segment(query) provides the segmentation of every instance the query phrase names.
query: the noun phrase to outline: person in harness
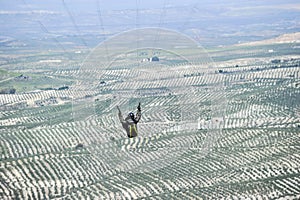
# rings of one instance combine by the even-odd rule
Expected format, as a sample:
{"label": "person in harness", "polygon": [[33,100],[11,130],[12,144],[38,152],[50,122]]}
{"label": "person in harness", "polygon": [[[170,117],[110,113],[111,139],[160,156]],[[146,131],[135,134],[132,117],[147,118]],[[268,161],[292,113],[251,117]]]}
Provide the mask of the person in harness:
{"label": "person in harness", "polygon": [[130,112],[126,118],[124,119],[122,116],[122,114],[120,109],[117,105],[118,112],[119,110],[118,116],[123,128],[125,129],[128,137],[131,138],[136,137],[138,133],[137,128],[137,124],[141,118],[141,107],[139,102],[139,105],[137,107],[137,112],[135,116],[133,112]]}

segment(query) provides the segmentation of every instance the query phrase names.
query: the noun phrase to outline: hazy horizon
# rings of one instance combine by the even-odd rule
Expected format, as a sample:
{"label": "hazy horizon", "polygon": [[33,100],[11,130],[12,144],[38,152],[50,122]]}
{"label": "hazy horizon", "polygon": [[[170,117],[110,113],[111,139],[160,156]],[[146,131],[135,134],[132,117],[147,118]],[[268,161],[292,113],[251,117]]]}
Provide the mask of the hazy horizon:
{"label": "hazy horizon", "polygon": [[[30,44],[30,40],[35,42],[40,39],[57,38],[75,36],[80,38],[85,37],[93,38],[93,42],[88,38],[86,43],[89,47],[93,47],[104,39],[112,35],[135,28],[154,27],[171,29],[186,34],[195,39],[201,44],[208,46],[227,45],[271,38],[286,33],[298,32],[300,29],[300,3],[294,0],[284,1],[280,0],[274,1],[202,1],[202,2],[191,0],[183,2],[178,0],[176,1],[120,1],[86,1],[81,0],[71,1],[67,0],[63,1],[12,0],[14,1],[0,1],[0,19],[2,26],[0,29],[0,37],[9,38],[19,40]],[[80,41],[76,45],[84,45]],[[95,36],[99,38],[96,41]]]}

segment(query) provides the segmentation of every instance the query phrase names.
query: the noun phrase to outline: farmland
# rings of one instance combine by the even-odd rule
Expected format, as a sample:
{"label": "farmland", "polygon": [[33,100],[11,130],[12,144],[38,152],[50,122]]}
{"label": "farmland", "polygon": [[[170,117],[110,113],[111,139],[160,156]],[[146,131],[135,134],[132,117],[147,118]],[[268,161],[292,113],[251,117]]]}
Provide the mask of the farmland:
{"label": "farmland", "polygon": [[[126,33],[91,51],[76,54],[72,51],[32,54],[29,60],[22,56],[4,64],[1,71],[1,89],[15,87],[16,94],[0,94],[0,180],[0,199],[200,199],[241,199],[245,198],[262,199],[300,199],[300,180],[299,176],[300,158],[300,100],[300,59],[297,42],[263,43],[222,47],[206,50],[196,47],[186,38],[166,30],[160,34],[173,42],[179,37],[178,44],[171,47],[166,39],[166,44],[153,44],[156,55],[161,58],[159,62],[140,62],[154,51],[146,48],[153,39],[145,37],[145,41],[139,41],[138,47],[128,39],[131,32]],[[139,101],[142,105],[142,121],[138,124],[139,137],[128,139],[118,120],[116,106],[119,105],[125,116],[129,110],[134,112]],[[21,74],[30,78],[25,80],[18,78]],[[147,29],[147,33],[151,36],[151,29]],[[79,60],[85,61],[78,65]],[[65,58],[72,56],[70,60]]]}

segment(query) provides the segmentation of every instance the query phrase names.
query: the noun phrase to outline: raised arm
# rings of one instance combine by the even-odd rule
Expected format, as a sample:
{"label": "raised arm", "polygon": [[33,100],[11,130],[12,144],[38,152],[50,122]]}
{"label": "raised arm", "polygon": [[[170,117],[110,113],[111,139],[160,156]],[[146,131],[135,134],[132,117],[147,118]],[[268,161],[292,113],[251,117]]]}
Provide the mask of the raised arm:
{"label": "raised arm", "polygon": [[119,107],[120,106],[117,106],[118,112],[119,110],[118,115],[119,119],[121,123],[125,120],[123,118],[122,115],[121,111]]}
{"label": "raised arm", "polygon": [[138,123],[141,118],[141,107],[139,102],[139,105],[137,107],[137,112],[135,118],[135,123]]}

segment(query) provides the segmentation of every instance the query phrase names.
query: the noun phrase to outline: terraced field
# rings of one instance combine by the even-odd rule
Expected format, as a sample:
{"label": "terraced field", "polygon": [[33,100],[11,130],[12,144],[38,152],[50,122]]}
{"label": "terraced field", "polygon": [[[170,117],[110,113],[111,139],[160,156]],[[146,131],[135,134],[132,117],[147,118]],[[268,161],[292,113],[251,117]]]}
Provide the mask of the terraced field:
{"label": "terraced field", "polygon": [[[130,60],[132,52],[127,52],[130,62],[123,64],[121,56],[108,67],[99,64],[97,68],[83,67],[81,69],[48,71],[45,75],[58,80],[73,80],[75,83],[64,89],[55,89],[13,94],[0,94],[0,136],[1,140],[0,175],[0,199],[7,199],[300,199],[300,194],[300,106],[300,73],[299,69],[300,57],[296,54],[276,51],[276,56],[266,53],[261,56],[249,58],[247,48],[241,47],[238,55],[233,51],[226,55],[220,51],[214,51],[214,67],[203,67],[207,62],[202,63],[172,62],[158,63],[137,63]],[[128,139],[118,120],[116,106],[119,105],[125,116],[128,111],[135,111],[138,101],[142,104],[142,120],[138,125],[139,137]],[[254,56],[260,54],[261,48],[250,47]],[[281,60],[275,63],[274,59]],[[90,63],[86,66],[95,66]]]}

